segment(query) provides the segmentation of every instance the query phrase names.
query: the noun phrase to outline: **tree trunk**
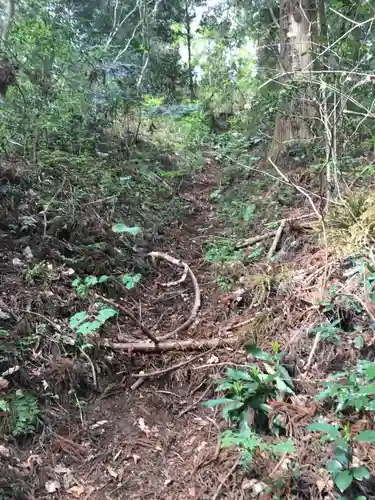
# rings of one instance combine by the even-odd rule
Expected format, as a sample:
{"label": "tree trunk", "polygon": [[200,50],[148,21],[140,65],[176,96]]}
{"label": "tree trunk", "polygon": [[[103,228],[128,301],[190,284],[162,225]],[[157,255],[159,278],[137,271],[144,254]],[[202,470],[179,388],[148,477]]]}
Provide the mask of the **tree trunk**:
{"label": "tree trunk", "polygon": [[3,42],[7,41],[9,31],[11,23],[13,19],[15,11],[15,7],[14,0],[5,0],[3,3],[2,8],[3,12],[2,16],[1,33],[1,38]]}
{"label": "tree trunk", "polygon": [[191,17],[189,13],[189,6],[187,1],[185,7],[185,19],[186,37],[187,41],[188,61],[188,72],[189,84],[190,98],[192,101],[195,100],[195,90],[194,79],[192,59],[192,44],[191,21]]}
{"label": "tree trunk", "polygon": [[312,97],[309,85],[309,70],[313,69],[312,35],[314,31],[313,26],[316,15],[316,9],[315,0],[281,0],[280,11],[280,64],[285,74],[281,79],[281,90],[288,93],[287,102],[285,102],[276,119],[273,139],[269,151],[269,156],[275,161],[286,149],[291,142],[307,141],[313,137],[309,121],[315,114],[315,109],[312,102]]}

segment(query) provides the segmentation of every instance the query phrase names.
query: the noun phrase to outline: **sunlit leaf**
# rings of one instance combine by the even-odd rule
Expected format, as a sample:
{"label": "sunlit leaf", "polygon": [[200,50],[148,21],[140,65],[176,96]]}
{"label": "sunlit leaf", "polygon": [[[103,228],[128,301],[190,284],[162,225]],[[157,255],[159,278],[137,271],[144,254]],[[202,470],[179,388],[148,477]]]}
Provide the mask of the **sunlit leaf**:
{"label": "sunlit leaf", "polygon": [[122,223],[117,223],[112,226],[112,230],[117,233],[125,233],[134,236],[138,235],[141,231],[141,228],[138,226],[130,227]]}
{"label": "sunlit leaf", "polygon": [[366,385],[361,387],[360,386],[358,393],[362,395],[368,395],[375,394],[375,385]]}
{"label": "sunlit leaf", "polygon": [[75,329],[88,318],[88,313],[87,315],[86,311],[82,311],[75,314],[70,318],[70,322],[69,323],[70,328]]}
{"label": "sunlit leaf", "polygon": [[248,205],[247,205],[244,211],[243,215],[243,219],[245,222],[249,222],[250,220],[254,218],[256,207],[256,205],[252,204]]}
{"label": "sunlit leaf", "polygon": [[134,275],[126,274],[122,276],[122,282],[125,286],[127,289],[131,289],[139,282],[142,277],[143,276],[139,273],[138,273]]}
{"label": "sunlit leaf", "polygon": [[118,314],[118,312],[116,309],[112,308],[105,308],[100,310],[97,316],[97,320],[101,322],[104,322],[108,319]]}

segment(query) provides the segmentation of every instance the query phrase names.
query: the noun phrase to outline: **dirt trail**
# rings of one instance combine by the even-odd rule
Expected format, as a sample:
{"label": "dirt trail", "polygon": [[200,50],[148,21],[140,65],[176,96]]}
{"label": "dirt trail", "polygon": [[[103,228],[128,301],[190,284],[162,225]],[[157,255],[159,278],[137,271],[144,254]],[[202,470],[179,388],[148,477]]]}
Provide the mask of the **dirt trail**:
{"label": "dirt trail", "polygon": [[[91,459],[76,470],[76,481],[95,488],[90,498],[167,499],[202,499],[212,494],[212,490],[218,482],[218,475],[227,459],[222,457],[219,463],[212,459],[216,456],[219,431],[214,422],[207,416],[212,414],[202,408],[201,401],[208,398],[212,391],[208,379],[209,371],[194,371],[194,366],[189,366],[170,375],[146,383],[139,389],[133,392],[124,385],[117,389],[117,394],[99,399],[92,404],[87,414],[88,430],[85,434],[89,440]],[[164,244],[155,250],[166,251],[187,261],[192,268],[200,284],[202,295],[202,308],[198,319],[188,333],[182,334],[182,338],[191,337],[202,339],[209,337],[218,329],[223,316],[216,308],[212,301],[219,293],[213,278],[203,260],[203,243],[210,237],[223,231],[216,219],[209,200],[211,192],[218,186],[219,172],[214,165],[180,188],[180,196],[189,204],[185,220],[167,235],[168,248]],[[161,356],[138,359],[136,364],[142,367],[142,360],[149,363],[165,366],[178,363],[180,355]],[[181,300],[181,289],[173,292],[175,307]],[[210,354],[203,354],[197,364],[203,364],[210,361]],[[168,325],[170,320],[162,322]]]}
{"label": "dirt trail", "polygon": [[[16,450],[15,443],[5,443],[12,456],[0,456],[0,462],[5,498],[118,499],[210,499],[220,483],[220,476],[231,468],[236,458],[228,452],[218,450],[220,430],[211,410],[205,410],[200,403],[214,394],[209,375],[217,372],[218,355],[233,356],[229,349],[204,354],[193,363],[164,377],[147,381],[138,390],[130,391],[130,385],[135,381],[130,375],[142,369],[146,371],[168,367],[188,358],[191,354],[173,353],[157,355],[120,354],[114,361],[112,353],[102,376],[98,373],[102,393],[87,403],[87,393],[76,390],[67,397],[68,381],[75,377],[70,366],[57,366],[55,360],[60,354],[52,341],[50,365],[55,374],[55,393],[62,395],[55,403],[46,402],[42,435],[24,443]],[[193,338],[198,340],[215,337],[221,332],[221,326],[227,319],[227,314],[220,302],[221,293],[212,273],[203,258],[203,245],[210,238],[224,233],[210,202],[210,194],[218,187],[220,174],[218,165],[209,162],[203,171],[180,185],[179,195],[188,206],[183,220],[169,227],[166,235],[152,249],[166,252],[187,262],[198,279],[202,296],[202,306],[197,319],[189,330],[181,334],[180,339]],[[193,298],[192,286],[187,281],[175,287],[161,289],[160,283],[178,276],[180,272],[161,263],[137,295],[130,297],[143,321],[161,333],[169,331],[182,323],[189,311]],[[20,272],[14,267],[15,258],[22,257],[21,249],[33,239],[12,242],[5,230],[3,239],[7,274],[2,285],[4,305],[7,301],[6,290],[11,285],[15,291],[14,303],[25,311],[32,302],[35,291],[21,290]],[[59,283],[51,285],[51,291],[40,289],[42,319],[46,313],[46,301],[50,300],[49,318],[56,318],[66,310],[71,296],[70,279],[66,278],[67,289]],[[122,340],[133,336],[136,326],[123,317],[124,323],[104,331],[102,336]],[[17,485],[17,494],[13,488],[11,497],[5,495],[11,482]],[[233,491],[231,498],[241,498],[242,493]],[[33,252],[38,253],[34,241]]]}

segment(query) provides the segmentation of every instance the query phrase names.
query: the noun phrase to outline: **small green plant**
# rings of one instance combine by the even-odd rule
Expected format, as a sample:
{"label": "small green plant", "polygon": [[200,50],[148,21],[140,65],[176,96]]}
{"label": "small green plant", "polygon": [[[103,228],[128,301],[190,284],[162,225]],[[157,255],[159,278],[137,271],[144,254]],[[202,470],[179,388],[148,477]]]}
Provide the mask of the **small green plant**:
{"label": "small green plant", "polygon": [[328,322],[313,328],[311,332],[316,334],[320,334],[321,339],[325,340],[334,344],[340,344],[340,335],[345,332],[340,328],[340,320],[336,320],[332,322]]}
{"label": "small green plant", "polygon": [[260,370],[256,364],[249,364],[247,370],[240,370],[231,368],[227,368],[226,373],[226,378],[214,381],[218,385],[215,390],[217,392],[224,392],[224,397],[211,400],[203,403],[207,407],[223,406],[223,416],[226,420],[230,420],[240,422],[245,420],[248,408],[252,408],[257,412],[267,414],[269,410],[267,403],[268,401],[276,398],[281,399],[287,394],[293,394],[293,383],[286,369],[282,366],[281,362],[285,353],[278,353],[279,345],[275,343],[273,355],[269,355],[254,345],[247,346],[247,351],[257,359],[262,360],[264,371]]}
{"label": "small green plant", "polygon": [[375,410],[375,383],[372,382],[375,380],[375,363],[365,360],[359,360],[354,368],[343,372],[339,372],[332,375],[329,380],[322,383],[324,390],[318,393],[314,398],[318,401],[324,401],[329,400],[333,401],[336,407],[336,412],[340,412],[349,409],[354,409],[358,411],[363,410]]}
{"label": "small green plant", "polygon": [[[334,483],[341,493],[348,490],[354,481],[360,482],[370,478],[370,472],[365,466],[353,466],[353,442],[366,443],[370,443],[375,442],[375,431],[361,431],[355,438],[351,435],[349,423],[341,427],[323,421],[319,421],[308,426],[308,431],[314,431],[323,432],[322,441],[331,441],[333,444],[331,454],[334,458],[327,460],[325,467],[332,476]],[[340,497],[343,499],[346,497]],[[361,497],[357,497],[359,500]]]}
{"label": "small green plant", "polygon": [[88,276],[84,278],[79,277],[72,281],[72,285],[76,292],[78,296],[83,297],[87,297],[91,288],[98,284],[106,283],[110,278],[109,276],[103,275],[99,277],[93,276]]}
{"label": "small green plant", "polygon": [[220,239],[209,244],[206,249],[205,256],[205,260],[212,263],[223,263],[228,264],[239,261],[243,261],[245,258],[245,254],[244,250],[235,250],[235,242],[229,239]]}
{"label": "small green plant", "polygon": [[240,427],[240,429],[235,431],[231,430],[227,430],[223,432],[221,442],[221,448],[227,448],[234,446],[240,450],[242,465],[247,466],[251,464],[254,454],[258,451],[264,451],[277,457],[286,453],[291,454],[295,453],[295,448],[294,444],[291,440],[274,443],[265,441],[262,437],[251,429],[247,422],[243,422]]}
{"label": "small green plant", "polygon": [[23,273],[23,277],[26,283],[31,285],[38,284],[45,284],[50,282],[52,278],[52,268],[45,262],[41,262],[36,264],[28,266]]}
{"label": "small green plant", "polygon": [[[87,276],[83,278],[79,277],[72,281],[72,285],[76,292],[78,296],[83,297],[87,297],[89,294],[91,289],[96,286],[104,283],[112,281],[113,282],[118,280],[113,276],[103,275],[99,277],[93,276]],[[121,278],[121,283],[129,290],[134,288],[137,283],[142,279],[142,275],[139,273],[133,275],[131,274],[124,274]]]}
{"label": "small green plant", "polygon": [[0,398],[0,411],[4,413],[3,421],[8,431],[11,431],[14,436],[18,436],[27,435],[35,432],[40,411],[36,399],[31,393],[19,389],[2,398]]}
{"label": "small green plant", "polygon": [[109,319],[118,315],[117,309],[105,307],[100,307],[96,314],[90,315],[85,311],[78,312],[71,317],[70,322],[70,328],[76,333],[76,344],[82,349],[89,347],[91,347],[91,343],[87,343],[87,338],[95,334],[104,323]]}

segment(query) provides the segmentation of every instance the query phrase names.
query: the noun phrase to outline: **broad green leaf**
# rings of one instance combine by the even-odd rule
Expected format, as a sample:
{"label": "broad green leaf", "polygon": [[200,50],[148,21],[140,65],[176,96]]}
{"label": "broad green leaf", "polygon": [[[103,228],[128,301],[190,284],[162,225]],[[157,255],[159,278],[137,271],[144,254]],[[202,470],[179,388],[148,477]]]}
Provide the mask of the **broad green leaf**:
{"label": "broad green leaf", "polygon": [[134,288],[135,284],[139,282],[142,277],[143,276],[139,273],[138,273],[134,275],[126,274],[122,276],[122,282],[125,286],[126,288],[130,290],[130,289]]}
{"label": "broad green leaf", "polygon": [[104,275],[103,275],[99,277],[98,282],[98,283],[102,284],[101,283],[107,282],[110,278],[110,276]]}
{"label": "broad green leaf", "polygon": [[293,394],[293,392],[291,389],[281,378],[277,377],[275,380],[276,386],[278,390],[282,393],[287,394]]}
{"label": "broad green leaf", "polygon": [[367,500],[367,497],[366,497],[362,495],[360,496],[355,497],[355,500]]}
{"label": "broad green leaf", "polygon": [[246,351],[250,354],[254,356],[255,358],[260,359],[267,361],[271,361],[272,357],[268,354],[262,350],[255,344],[246,344],[245,347]]}
{"label": "broad green leaf", "polygon": [[293,387],[293,382],[288,372],[282,365],[278,366],[277,370],[285,382],[291,387]]}
{"label": "broad green leaf", "polygon": [[232,383],[228,381],[221,383],[220,385],[215,388],[215,392],[218,392],[230,389],[234,388],[233,387]]}
{"label": "broad green leaf", "polygon": [[296,452],[296,449],[294,444],[292,440],[288,440],[288,441],[278,443],[274,445],[273,445],[272,449],[274,453],[278,454],[282,454],[287,453],[292,454]]}
{"label": "broad green leaf", "polygon": [[375,363],[372,363],[366,367],[365,372],[367,379],[370,381],[374,379],[375,379]]}
{"label": "broad green leaf", "polygon": [[328,398],[333,394],[335,393],[335,388],[334,390],[333,384],[332,386],[325,389],[316,395],[315,395],[314,399],[317,401],[323,401]]}
{"label": "broad green leaf", "polygon": [[375,430],[366,430],[359,432],[359,433],[355,438],[356,441],[359,442],[368,443],[375,442]]}
{"label": "broad green leaf", "polygon": [[342,470],[343,468],[342,464],[339,461],[335,460],[328,460],[325,465],[327,470],[331,473],[336,473]]}
{"label": "broad green leaf", "polygon": [[116,309],[112,308],[105,308],[100,310],[97,316],[97,320],[101,322],[102,323],[106,321],[108,319],[118,314],[118,312]]}
{"label": "broad green leaf", "polygon": [[354,405],[357,411],[358,411],[365,407],[368,408],[368,404],[369,402],[367,397],[365,396],[359,396],[361,397],[356,397],[354,400]]}
{"label": "broad green leaf", "polygon": [[336,485],[341,492],[345,491],[351,484],[353,480],[353,476],[350,471],[346,470],[344,470],[334,475],[334,481]]}
{"label": "broad green leaf", "polygon": [[125,233],[134,236],[138,235],[141,231],[141,228],[138,226],[130,227],[122,223],[117,223],[112,226],[112,230],[117,233]]}
{"label": "broad green leaf", "polygon": [[89,276],[85,278],[84,283],[87,285],[92,286],[97,284],[98,282],[98,278],[94,276]]}
{"label": "broad green leaf", "polygon": [[210,408],[218,406],[225,404],[231,403],[233,400],[229,398],[219,398],[217,399],[209,400],[203,403],[203,406]]}
{"label": "broad green leaf", "polygon": [[364,386],[359,389],[358,393],[362,395],[368,395],[375,394],[375,385],[372,384]]}
{"label": "broad green leaf", "polygon": [[[342,437],[336,441],[335,446],[338,449],[340,449],[348,453],[349,451],[349,445],[348,440],[343,437]],[[345,424],[344,428],[347,433],[348,431],[347,426]]]}
{"label": "broad green leaf", "polygon": [[95,332],[101,327],[102,323],[98,321],[94,320],[96,321],[88,322],[84,323],[79,326],[77,330],[77,333],[84,335],[88,335]]}
{"label": "broad green leaf", "polygon": [[238,370],[228,367],[226,371],[226,374],[228,378],[235,380],[240,380],[253,381],[253,379],[250,374],[242,370]]}
{"label": "broad green leaf", "polygon": [[88,315],[84,310],[73,315],[70,319],[70,320],[69,324],[70,328],[75,329],[82,323],[86,320],[88,319]]}
{"label": "broad green leaf", "polygon": [[365,467],[361,466],[363,467],[359,467],[352,469],[353,476],[356,480],[361,481],[365,479],[369,479],[370,478],[370,474],[369,470]]}
{"label": "broad green leaf", "polygon": [[310,424],[306,429],[310,431],[325,432],[328,434],[331,439],[336,439],[340,434],[340,433],[337,427],[331,424],[329,424],[325,422],[315,422],[317,423]]}

